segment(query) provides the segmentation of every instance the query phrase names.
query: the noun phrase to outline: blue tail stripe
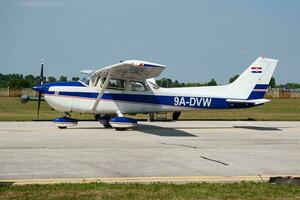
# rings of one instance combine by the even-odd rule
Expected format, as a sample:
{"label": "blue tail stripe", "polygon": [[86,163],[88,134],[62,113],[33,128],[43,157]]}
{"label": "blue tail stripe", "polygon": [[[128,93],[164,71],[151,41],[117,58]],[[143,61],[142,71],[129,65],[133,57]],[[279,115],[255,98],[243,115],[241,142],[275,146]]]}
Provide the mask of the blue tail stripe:
{"label": "blue tail stripe", "polygon": [[[248,99],[248,100],[255,99],[259,99],[264,98],[264,96],[266,92],[267,91],[252,91],[249,96]],[[258,89],[266,90],[267,89],[269,85],[267,84],[256,84],[253,90]]]}
{"label": "blue tail stripe", "polygon": [[255,99],[259,99],[264,98],[265,92],[251,92],[251,93],[248,98],[248,100]]}
{"label": "blue tail stripe", "polygon": [[267,89],[269,85],[267,84],[256,84],[254,88],[255,89]]}

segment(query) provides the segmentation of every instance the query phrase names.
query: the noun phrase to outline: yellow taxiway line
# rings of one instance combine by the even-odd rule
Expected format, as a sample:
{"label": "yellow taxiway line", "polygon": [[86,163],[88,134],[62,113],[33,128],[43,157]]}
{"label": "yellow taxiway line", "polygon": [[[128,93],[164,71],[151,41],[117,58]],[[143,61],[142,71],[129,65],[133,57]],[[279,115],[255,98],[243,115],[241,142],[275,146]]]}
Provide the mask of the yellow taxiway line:
{"label": "yellow taxiway line", "polygon": [[270,177],[287,177],[285,176],[299,177],[300,175],[255,175],[251,176],[181,176],[159,177],[131,177],[109,178],[76,178],[66,179],[68,178],[60,179],[22,179],[0,180],[0,184],[22,185],[31,184],[48,184],[71,183],[90,183],[94,182],[109,183],[154,183],[158,182],[169,183],[181,183],[198,182],[219,183],[248,181],[259,182],[265,182],[269,181]]}

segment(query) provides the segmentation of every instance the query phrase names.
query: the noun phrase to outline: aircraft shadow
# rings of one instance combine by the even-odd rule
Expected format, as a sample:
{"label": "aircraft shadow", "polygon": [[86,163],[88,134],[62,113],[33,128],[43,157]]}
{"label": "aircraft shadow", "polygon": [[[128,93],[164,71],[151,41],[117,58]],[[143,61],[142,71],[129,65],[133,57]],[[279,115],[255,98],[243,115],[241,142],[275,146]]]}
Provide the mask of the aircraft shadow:
{"label": "aircraft shadow", "polygon": [[238,128],[249,129],[253,130],[266,131],[282,131],[282,129],[274,127],[269,127],[253,126],[233,126],[233,128]]}
{"label": "aircraft shadow", "polygon": [[71,127],[67,129],[108,129],[101,126],[103,125],[100,125],[96,127]]}
{"label": "aircraft shadow", "polygon": [[181,130],[178,130],[174,128],[168,128],[151,125],[146,125],[142,124],[144,125],[139,125],[131,129],[138,131],[148,134],[149,134],[166,137],[198,137],[198,136],[191,134]]}

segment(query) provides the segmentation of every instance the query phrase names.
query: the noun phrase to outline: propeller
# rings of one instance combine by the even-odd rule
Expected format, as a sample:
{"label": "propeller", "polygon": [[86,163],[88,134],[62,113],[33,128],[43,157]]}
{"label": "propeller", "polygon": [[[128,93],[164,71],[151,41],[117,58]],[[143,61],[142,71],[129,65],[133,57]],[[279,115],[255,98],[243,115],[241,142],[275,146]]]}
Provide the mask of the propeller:
{"label": "propeller", "polygon": [[[44,68],[44,64],[42,59],[41,66],[41,68],[39,80],[39,85],[42,85],[44,81],[44,74],[43,76],[44,72],[43,74]],[[42,94],[40,91],[38,94],[38,102],[37,115],[37,119],[39,118],[40,106],[41,102]]]}

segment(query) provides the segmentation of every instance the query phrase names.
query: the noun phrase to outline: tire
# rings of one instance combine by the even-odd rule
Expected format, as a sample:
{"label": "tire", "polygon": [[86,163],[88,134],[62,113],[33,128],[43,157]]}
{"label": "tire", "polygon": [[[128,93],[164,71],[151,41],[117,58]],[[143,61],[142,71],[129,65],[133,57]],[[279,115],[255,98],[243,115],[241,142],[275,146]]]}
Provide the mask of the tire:
{"label": "tire", "polygon": [[109,124],[103,124],[104,128],[111,128],[113,127]]}
{"label": "tire", "polygon": [[59,129],[66,129],[68,127],[64,126],[58,126]]}
{"label": "tire", "polygon": [[94,117],[97,122],[98,120],[98,119],[100,116],[100,114],[95,114]]}
{"label": "tire", "polygon": [[127,129],[125,128],[115,128],[115,130],[120,131],[125,131]]}
{"label": "tire", "polygon": [[177,112],[173,112],[172,118],[175,122],[176,121],[179,119],[181,112],[175,111]]}

